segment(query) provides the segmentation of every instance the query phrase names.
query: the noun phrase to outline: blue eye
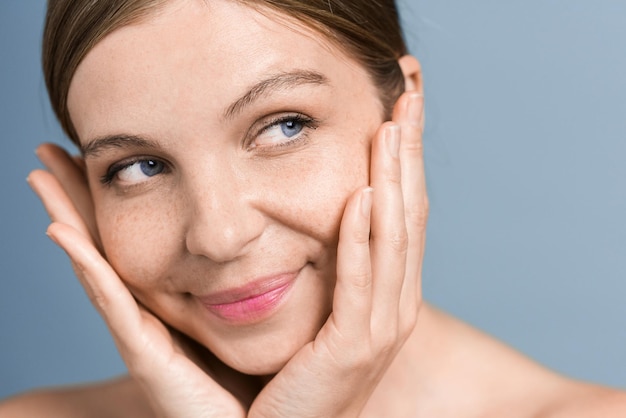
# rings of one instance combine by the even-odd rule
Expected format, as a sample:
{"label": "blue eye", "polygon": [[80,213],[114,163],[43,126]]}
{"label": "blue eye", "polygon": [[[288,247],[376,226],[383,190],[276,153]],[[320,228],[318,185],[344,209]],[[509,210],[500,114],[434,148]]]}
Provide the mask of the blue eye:
{"label": "blue eye", "polygon": [[151,177],[161,173],[163,171],[164,167],[163,163],[153,160],[144,160],[139,162],[139,168],[144,175]]}
{"label": "blue eye", "polygon": [[280,123],[281,131],[286,136],[291,138],[301,132],[303,128],[303,123],[297,120],[289,120]]}
{"label": "blue eye", "polygon": [[146,181],[150,178],[158,175],[164,172],[167,168],[164,162],[154,159],[145,158],[143,159],[139,159],[129,162],[122,162],[112,166],[101,180],[103,184],[110,184],[115,181],[124,185],[133,185],[142,183]]}
{"label": "blue eye", "polygon": [[314,129],[318,126],[315,120],[300,114],[282,116],[267,123],[257,134],[254,140],[251,144],[251,148],[260,147],[269,147],[285,145],[306,137],[307,133],[307,129]]}

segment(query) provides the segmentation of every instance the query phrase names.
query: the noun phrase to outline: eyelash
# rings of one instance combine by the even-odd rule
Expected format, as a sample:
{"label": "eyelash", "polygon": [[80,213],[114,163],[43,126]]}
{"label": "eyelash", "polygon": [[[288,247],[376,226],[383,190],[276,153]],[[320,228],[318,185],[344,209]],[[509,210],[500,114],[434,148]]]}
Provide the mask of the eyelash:
{"label": "eyelash", "polygon": [[[261,128],[256,132],[251,140],[247,141],[249,151],[258,147],[249,146],[253,139],[273,128],[287,122],[294,122],[302,125],[303,129],[316,129],[320,123],[317,120],[308,116],[298,113],[276,117],[270,120]],[[111,165],[100,179],[101,184],[107,186],[111,186],[119,172],[137,163],[152,160],[156,160],[165,165],[164,172],[167,172],[169,165],[165,162],[156,158],[145,156],[138,156],[130,159],[118,162]],[[268,151],[274,149],[286,147],[307,138],[307,132],[302,132],[287,141],[279,143],[275,145],[265,145],[257,148]]]}

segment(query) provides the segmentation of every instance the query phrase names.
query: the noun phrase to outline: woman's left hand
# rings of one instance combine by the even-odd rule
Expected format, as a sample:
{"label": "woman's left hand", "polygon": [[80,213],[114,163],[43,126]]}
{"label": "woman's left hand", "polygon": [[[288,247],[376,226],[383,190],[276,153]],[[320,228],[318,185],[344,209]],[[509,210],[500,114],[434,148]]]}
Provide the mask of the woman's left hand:
{"label": "woman's left hand", "polygon": [[250,418],[269,417],[354,417],[358,416],[387,369],[415,327],[421,303],[421,274],[428,209],[422,152],[423,98],[418,92],[407,92],[399,99],[394,109],[392,121],[383,124],[373,140],[371,158],[371,188],[359,189],[347,202],[340,230],[337,259],[337,278],[332,313],[314,341],[303,347],[267,385],[255,400],[248,414]]}

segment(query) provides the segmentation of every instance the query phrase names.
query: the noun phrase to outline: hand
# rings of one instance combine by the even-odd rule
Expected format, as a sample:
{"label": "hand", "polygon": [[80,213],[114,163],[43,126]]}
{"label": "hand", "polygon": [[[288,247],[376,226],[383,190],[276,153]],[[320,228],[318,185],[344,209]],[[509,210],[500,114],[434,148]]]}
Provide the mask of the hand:
{"label": "hand", "polygon": [[178,333],[171,330],[153,315],[137,303],[119,277],[98,250],[99,243],[91,198],[82,160],[71,157],[57,146],[46,144],[38,148],[38,155],[49,171],[35,170],[29,175],[29,183],[41,199],[53,222],[48,231],[49,236],[66,251],[71,259],[76,273],[92,302],[104,319],[131,374],[144,390],[156,414],[161,417],[245,417],[247,406],[259,389],[251,387],[249,380],[228,368],[205,350]]}
{"label": "hand", "polygon": [[395,106],[393,120],[382,125],[372,143],[371,176],[371,189],[365,188],[358,191],[349,199],[342,220],[338,247],[337,278],[332,313],[314,341],[304,346],[267,385],[252,404],[248,417],[357,417],[378,383],[415,326],[421,302],[421,273],[428,208],[422,153],[423,97],[417,93],[404,93]]}

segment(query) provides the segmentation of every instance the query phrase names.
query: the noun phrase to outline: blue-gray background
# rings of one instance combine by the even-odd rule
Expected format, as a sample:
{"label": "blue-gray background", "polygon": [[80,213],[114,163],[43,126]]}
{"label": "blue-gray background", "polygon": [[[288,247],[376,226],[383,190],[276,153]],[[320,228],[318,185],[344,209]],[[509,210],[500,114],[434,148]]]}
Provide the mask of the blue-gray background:
{"label": "blue-gray background", "polygon": [[[495,336],[551,368],[575,377],[626,389],[626,171],[626,3],[622,0],[528,0],[524,1],[464,0],[404,0],[401,4],[409,45],[423,64],[428,105],[426,138],[427,170],[432,206],[424,279],[426,299]],[[1,165],[4,190],[0,199],[0,397],[42,385],[55,385],[105,378],[125,371],[103,324],[75,279],[63,253],[44,236],[48,218],[24,180],[31,168],[39,166],[32,151],[41,140],[66,143],[49,109],[39,63],[44,0],[1,0],[0,5],[0,93]]]}

